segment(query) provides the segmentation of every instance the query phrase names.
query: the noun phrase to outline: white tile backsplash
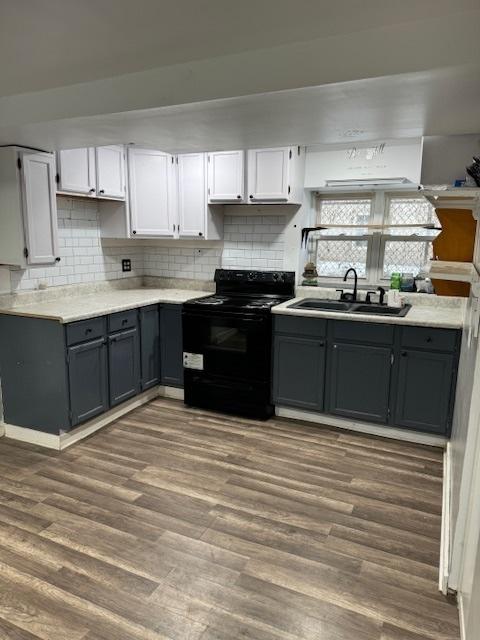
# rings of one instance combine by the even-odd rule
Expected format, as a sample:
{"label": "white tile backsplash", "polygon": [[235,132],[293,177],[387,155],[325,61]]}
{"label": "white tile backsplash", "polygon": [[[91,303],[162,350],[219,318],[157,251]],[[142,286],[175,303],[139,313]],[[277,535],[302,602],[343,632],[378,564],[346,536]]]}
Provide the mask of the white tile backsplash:
{"label": "white tile backsplash", "polygon": [[[101,239],[98,204],[94,200],[57,196],[60,264],[51,266],[33,267],[24,270],[12,268],[0,270],[0,290],[21,291],[37,289],[43,284],[47,287],[108,281],[131,277],[146,276],[204,281],[212,281],[215,269],[220,267],[241,269],[280,270],[284,268],[285,232],[288,217],[280,213],[270,213],[266,207],[250,214],[243,212],[233,206],[224,208],[224,241],[213,248],[200,245],[185,247],[172,242],[172,246],[147,244],[135,240],[115,241]],[[121,258],[131,258],[132,271],[123,273],[121,269]]]}
{"label": "white tile backsplash", "polygon": [[222,267],[236,269],[281,270],[284,265],[284,233],[287,222],[286,216],[281,214],[239,215],[232,213],[225,213],[224,222],[224,246],[222,258]]}
{"label": "white tile backsplash", "polygon": [[[27,268],[26,270],[10,268],[10,291],[36,289],[43,284],[49,287],[90,282],[96,282],[143,275],[143,247],[127,242],[123,245],[110,246],[103,244],[100,236],[99,215],[97,202],[84,199],[59,196],[57,200],[59,239],[59,255],[61,260],[57,265]],[[132,262],[132,271],[123,273],[121,269],[121,258],[130,258]]]}

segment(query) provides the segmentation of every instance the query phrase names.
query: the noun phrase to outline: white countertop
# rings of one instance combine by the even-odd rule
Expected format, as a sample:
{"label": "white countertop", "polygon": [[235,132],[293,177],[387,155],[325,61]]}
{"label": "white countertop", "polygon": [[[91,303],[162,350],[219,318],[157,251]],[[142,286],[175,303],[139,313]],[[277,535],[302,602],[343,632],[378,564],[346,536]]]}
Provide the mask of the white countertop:
{"label": "white countertop", "polygon": [[71,296],[43,302],[26,303],[0,307],[0,314],[6,314],[55,320],[64,323],[105,315],[152,304],[163,303],[181,304],[186,301],[211,295],[211,292],[182,289],[141,288],[103,291],[80,296]]}
{"label": "white countertop", "polygon": [[390,316],[384,316],[333,311],[326,311],[290,308],[292,305],[305,299],[305,295],[287,301],[272,308],[272,313],[277,314],[308,317],[314,317],[363,322],[446,328],[459,329],[463,327],[466,304],[463,300],[456,305],[442,305],[441,301],[431,305],[423,304],[413,305],[405,317]]}

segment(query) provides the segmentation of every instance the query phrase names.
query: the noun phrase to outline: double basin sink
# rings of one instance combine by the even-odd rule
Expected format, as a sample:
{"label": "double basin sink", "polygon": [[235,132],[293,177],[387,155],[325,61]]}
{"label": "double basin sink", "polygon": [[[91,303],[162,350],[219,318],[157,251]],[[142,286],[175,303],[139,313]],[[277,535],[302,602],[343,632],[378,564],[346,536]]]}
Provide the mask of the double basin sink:
{"label": "double basin sink", "polygon": [[406,305],[402,307],[390,307],[383,305],[372,303],[353,302],[329,300],[314,298],[307,298],[288,306],[291,308],[322,311],[331,311],[340,312],[348,314],[361,314],[381,316],[381,315],[388,316],[404,317],[410,309],[411,305]]}

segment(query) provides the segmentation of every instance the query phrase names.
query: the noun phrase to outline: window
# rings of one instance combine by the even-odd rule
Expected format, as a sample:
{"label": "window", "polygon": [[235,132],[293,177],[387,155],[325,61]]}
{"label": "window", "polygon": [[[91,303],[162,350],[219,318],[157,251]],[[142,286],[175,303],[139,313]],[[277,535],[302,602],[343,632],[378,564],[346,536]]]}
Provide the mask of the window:
{"label": "window", "polygon": [[314,235],[310,245],[311,257],[316,263],[319,276],[331,280],[340,279],[348,268],[354,267],[365,284],[376,284],[389,279],[393,272],[417,274],[433,254],[432,242],[438,231],[422,228],[417,225],[431,225],[441,227],[434,209],[423,197],[410,194],[389,194],[385,191],[372,194],[357,196],[350,194],[333,198],[317,196],[317,225],[328,225],[328,229]]}

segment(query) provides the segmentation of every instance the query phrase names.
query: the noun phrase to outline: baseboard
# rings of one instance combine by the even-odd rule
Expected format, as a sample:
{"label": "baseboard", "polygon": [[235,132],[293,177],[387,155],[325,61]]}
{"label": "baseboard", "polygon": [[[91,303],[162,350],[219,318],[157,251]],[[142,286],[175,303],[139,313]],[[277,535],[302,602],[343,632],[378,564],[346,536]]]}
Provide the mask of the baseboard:
{"label": "baseboard", "polygon": [[460,640],[467,640],[466,633],[464,613],[463,599],[461,594],[459,592],[457,595],[457,600],[459,619],[460,636]]}
{"label": "baseboard", "polygon": [[276,416],[283,417],[297,420],[301,420],[358,432],[381,437],[444,448],[447,441],[444,437],[417,432],[382,426],[373,423],[359,422],[343,418],[339,418],[325,414],[319,414],[312,412],[284,407],[276,407]]}
{"label": "baseboard", "polygon": [[2,422],[0,422],[0,437],[3,437],[5,434],[5,424]]}
{"label": "baseboard", "polygon": [[450,560],[451,512],[450,500],[451,492],[451,444],[447,443],[444,454],[443,463],[443,481],[442,504],[441,536],[440,551],[439,576],[439,590],[445,595],[447,595],[448,587]]}
{"label": "baseboard", "polygon": [[0,423],[0,428],[4,429],[4,435],[8,438],[60,451],[87,437],[98,430],[136,408],[145,404],[159,396],[183,400],[183,389],[160,385],[148,390],[112,409],[70,431],[58,435],[46,433],[38,430],[16,426],[5,423]]}

